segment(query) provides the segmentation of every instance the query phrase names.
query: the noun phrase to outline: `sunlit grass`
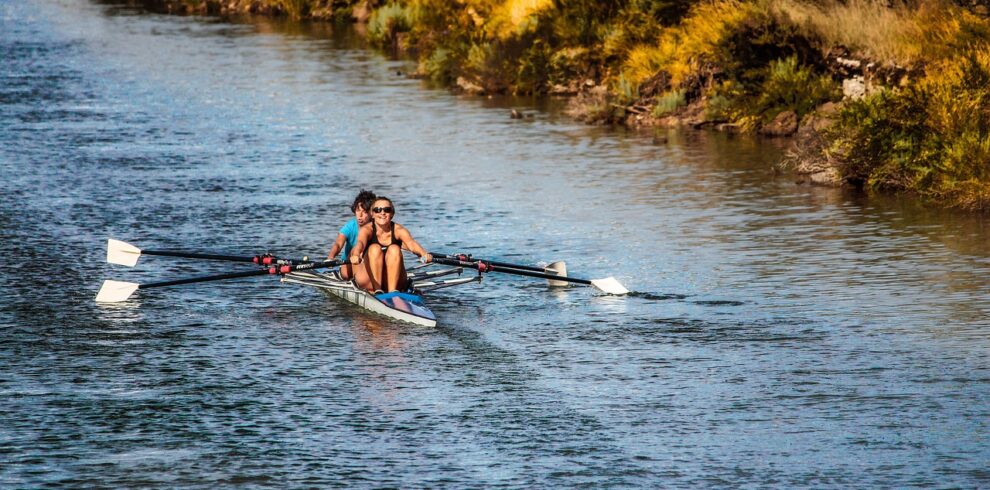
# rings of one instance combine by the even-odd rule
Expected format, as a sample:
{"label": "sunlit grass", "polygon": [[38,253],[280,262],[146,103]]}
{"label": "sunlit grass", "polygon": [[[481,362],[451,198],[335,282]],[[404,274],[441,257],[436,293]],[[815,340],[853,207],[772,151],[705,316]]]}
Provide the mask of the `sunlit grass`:
{"label": "sunlit grass", "polygon": [[952,205],[972,209],[990,210],[990,47],[984,46],[932,64],[924,80],[900,91],[886,91],[869,98],[850,103],[842,112],[840,120],[833,134],[835,149],[843,155],[842,172],[846,178],[860,181],[870,187],[883,189],[910,190]]}
{"label": "sunlit grass", "polygon": [[621,74],[632,83],[641,83],[662,70],[667,72],[670,76],[671,85],[676,87],[688,76],[696,72],[700,64],[713,57],[720,46],[728,36],[732,34],[738,25],[750,17],[757,7],[753,4],[745,3],[734,0],[701,3],[693,9],[680,25],[665,29],[655,43],[639,45],[632,49],[622,64]]}
{"label": "sunlit grass", "polygon": [[911,63],[920,55],[921,19],[928,12],[922,12],[916,7],[897,2],[890,6],[888,0],[849,0],[842,2],[832,0],[823,2],[804,2],[796,0],[773,0],[767,3],[769,11],[783,22],[800,26],[820,39],[821,47],[844,46],[861,55],[874,59],[891,60],[901,63]]}
{"label": "sunlit grass", "polygon": [[553,0],[507,0],[499,4],[492,9],[491,19],[488,23],[488,30],[494,39],[506,39],[523,34],[535,28],[538,23],[537,14],[553,6]]}
{"label": "sunlit grass", "polygon": [[657,117],[661,117],[672,113],[686,105],[685,95],[683,90],[677,90],[673,91],[667,92],[658,98],[653,110],[653,115]]}
{"label": "sunlit grass", "polygon": [[413,22],[412,15],[412,10],[397,3],[389,3],[375,10],[370,17],[368,24],[368,32],[370,37],[374,40],[381,42],[390,41],[394,33],[404,31],[408,31],[411,27]]}

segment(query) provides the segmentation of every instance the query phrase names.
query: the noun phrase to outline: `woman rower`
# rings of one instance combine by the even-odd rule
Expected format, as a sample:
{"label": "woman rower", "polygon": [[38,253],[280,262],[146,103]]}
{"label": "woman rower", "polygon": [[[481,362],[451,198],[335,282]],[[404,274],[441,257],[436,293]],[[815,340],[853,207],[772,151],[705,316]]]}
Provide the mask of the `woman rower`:
{"label": "woman rower", "polygon": [[432,262],[432,256],[416,241],[405,227],[392,221],[395,213],[395,208],[391,200],[380,195],[374,201],[371,208],[371,222],[360,229],[356,243],[349,256],[349,260],[352,265],[365,264],[369,282],[363,283],[358,277],[358,286],[370,291],[380,291],[389,292],[408,289],[408,283],[402,253],[403,248],[417,255],[425,263]]}
{"label": "woman rower", "polygon": [[[361,190],[354,200],[350,208],[354,216],[341,227],[338,235],[328,255],[328,260],[334,260],[342,249],[346,261],[357,240],[360,228],[370,221],[370,208],[376,196],[373,192],[366,190]],[[350,279],[355,276],[351,263],[346,262],[339,268],[339,275],[344,279]],[[362,271],[358,271],[360,276]]]}

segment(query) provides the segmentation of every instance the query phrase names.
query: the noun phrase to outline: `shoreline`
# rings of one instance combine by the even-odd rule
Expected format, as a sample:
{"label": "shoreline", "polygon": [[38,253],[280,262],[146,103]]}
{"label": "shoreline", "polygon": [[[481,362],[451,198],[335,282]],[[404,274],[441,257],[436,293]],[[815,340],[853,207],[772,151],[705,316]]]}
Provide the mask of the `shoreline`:
{"label": "shoreline", "polygon": [[[561,8],[542,0],[506,2],[474,0],[437,6],[430,0],[408,0],[400,4],[370,0],[329,2],[318,0],[133,0],[128,3],[165,13],[224,16],[250,14],[359,25],[372,45],[386,52],[419,60],[416,71],[406,76],[428,79],[457,93],[567,96],[569,116],[589,124],[621,125],[632,128],[670,128],[705,129],[792,139],[792,149],[781,164],[812,184],[911,194],[933,205],[990,212],[990,126],[980,114],[990,110],[990,90],[978,81],[990,77],[990,28],[985,7],[962,7],[936,0],[878,3],[867,0],[816,7],[793,0],[687,2],[678,9],[648,13],[629,6],[617,10],[595,4]],[[588,14],[598,30],[582,27],[573,18]]]}

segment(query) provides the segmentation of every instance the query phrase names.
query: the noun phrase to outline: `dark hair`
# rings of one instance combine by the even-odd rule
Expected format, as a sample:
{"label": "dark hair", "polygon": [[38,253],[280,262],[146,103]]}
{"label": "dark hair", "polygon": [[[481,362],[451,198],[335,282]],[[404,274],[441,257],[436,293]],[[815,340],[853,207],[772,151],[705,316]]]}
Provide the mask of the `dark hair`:
{"label": "dark hair", "polygon": [[372,204],[376,198],[375,194],[371,191],[366,190],[362,189],[354,200],[350,208],[352,212],[355,212],[359,206],[366,210],[370,210]]}

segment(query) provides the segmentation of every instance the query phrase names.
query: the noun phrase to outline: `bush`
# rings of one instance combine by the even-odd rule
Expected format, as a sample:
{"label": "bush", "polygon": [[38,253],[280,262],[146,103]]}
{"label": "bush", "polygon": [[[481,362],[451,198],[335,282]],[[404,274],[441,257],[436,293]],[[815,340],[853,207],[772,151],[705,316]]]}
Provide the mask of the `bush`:
{"label": "bush", "polygon": [[277,5],[284,13],[290,17],[298,19],[307,16],[311,10],[311,0],[277,0]]}
{"label": "bush", "polygon": [[734,116],[733,105],[729,98],[720,94],[716,94],[708,99],[705,111],[705,118],[708,120],[733,120],[737,118]]}
{"label": "bush", "polygon": [[621,73],[632,83],[638,85],[662,70],[670,74],[672,86],[677,87],[701,69],[703,65],[711,63],[718,65],[722,44],[759,8],[755,5],[734,0],[723,0],[697,4],[678,26],[665,29],[654,43],[643,44],[632,48],[622,64]]}
{"label": "bush", "polygon": [[552,50],[548,45],[541,40],[537,40],[519,57],[516,78],[513,84],[513,92],[519,94],[532,94],[546,91],[550,78]]}
{"label": "bush", "polygon": [[685,91],[681,90],[674,90],[665,93],[658,98],[653,110],[653,115],[656,117],[661,117],[674,112],[686,105]]}
{"label": "bush", "polygon": [[369,20],[368,27],[368,33],[370,38],[375,42],[383,45],[394,41],[394,37],[396,33],[409,31],[414,22],[410,11],[398,3],[389,3],[373,12]]}
{"label": "bush", "polygon": [[454,81],[457,71],[457,58],[451,50],[442,47],[436,49],[424,60],[420,64],[419,71],[427,75],[433,81],[439,84],[448,84]]}
{"label": "bush", "polygon": [[872,188],[913,191],[949,204],[970,209],[990,209],[990,81],[990,45],[932,65],[927,76],[917,84],[897,91],[890,90],[846,105],[830,133],[834,141],[833,149],[842,157],[840,170],[845,178]]}
{"label": "bush", "polygon": [[797,56],[792,56],[785,59],[774,61],[766,68],[766,75],[760,87],[752,113],[763,117],[765,121],[771,120],[779,113],[787,110],[794,111],[800,117],[811,112],[818,106],[825,102],[839,100],[842,95],[840,86],[826,75],[816,75],[807,67],[798,65]]}
{"label": "bush", "polygon": [[622,75],[620,75],[616,82],[613,92],[615,96],[617,104],[624,106],[631,104],[639,98],[638,84],[633,84]]}

